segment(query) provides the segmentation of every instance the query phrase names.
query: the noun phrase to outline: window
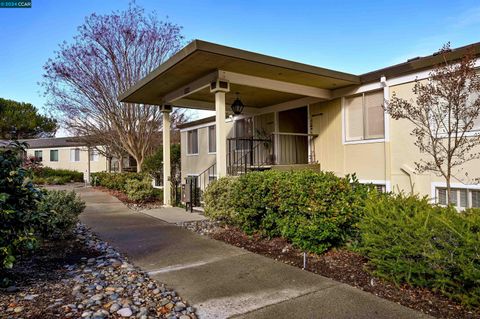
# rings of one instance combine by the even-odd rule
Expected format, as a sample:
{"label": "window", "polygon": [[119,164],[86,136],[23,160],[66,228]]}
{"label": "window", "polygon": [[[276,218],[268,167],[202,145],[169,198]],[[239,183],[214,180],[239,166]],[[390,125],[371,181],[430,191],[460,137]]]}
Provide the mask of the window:
{"label": "window", "polygon": [[70,152],[70,161],[73,162],[79,162],[80,160],[80,149],[78,148],[74,149],[71,149]]}
{"label": "window", "polygon": [[194,130],[187,131],[187,154],[190,155],[197,155],[198,153],[198,130],[196,129]]}
{"label": "window", "polygon": [[50,161],[53,162],[58,162],[58,150],[50,150]]}
{"label": "window", "polygon": [[[450,203],[456,207],[457,209],[461,209],[473,207],[480,207],[480,190],[474,190],[466,188],[452,188],[450,196]],[[440,187],[436,189],[436,202],[442,205],[447,205],[447,191],[445,187]]]}
{"label": "window", "polygon": [[35,150],[37,151],[34,151],[34,156],[36,160],[41,162],[42,160],[43,162],[43,151],[39,150]]}
{"label": "window", "polygon": [[98,161],[99,159],[99,154],[98,150],[94,149],[91,149],[90,152],[90,161]]}
{"label": "window", "polygon": [[208,129],[208,152],[211,153],[215,153],[216,151],[216,131],[215,126],[209,126]]}
{"label": "window", "polygon": [[361,183],[366,185],[370,185],[378,191],[376,192],[382,193],[386,193],[386,186],[385,184],[381,184],[369,182],[363,181],[365,182],[361,182]]}
{"label": "window", "polygon": [[385,133],[384,122],[384,112],[383,107],[384,99],[383,90],[380,91],[370,92],[350,97],[345,98],[344,102],[345,114],[345,118],[344,122],[345,126],[345,137],[346,141],[358,141],[384,138]]}

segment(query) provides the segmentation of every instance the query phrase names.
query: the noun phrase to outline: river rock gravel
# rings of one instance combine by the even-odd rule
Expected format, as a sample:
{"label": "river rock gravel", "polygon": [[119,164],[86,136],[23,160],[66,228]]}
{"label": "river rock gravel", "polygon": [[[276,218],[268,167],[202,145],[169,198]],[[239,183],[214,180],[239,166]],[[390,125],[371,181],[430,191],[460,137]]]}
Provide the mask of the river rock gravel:
{"label": "river rock gravel", "polygon": [[[87,249],[97,252],[95,257],[89,256],[81,257],[78,262],[63,265],[63,277],[58,288],[65,290],[63,298],[51,299],[47,308],[59,318],[78,318],[93,319],[116,318],[139,318],[143,319],[158,318],[173,318],[192,319],[197,318],[194,309],[174,291],[150,278],[146,273],[129,262],[127,258],[122,255],[107,243],[98,238],[82,224],[78,224],[75,231],[76,240],[82,242]],[[30,317],[25,309],[35,307],[35,300],[47,296],[41,296],[41,292],[29,289],[28,294],[16,291],[15,286],[11,286],[9,290],[5,289],[2,293],[8,298],[0,298],[0,318],[40,318],[36,315]]]}

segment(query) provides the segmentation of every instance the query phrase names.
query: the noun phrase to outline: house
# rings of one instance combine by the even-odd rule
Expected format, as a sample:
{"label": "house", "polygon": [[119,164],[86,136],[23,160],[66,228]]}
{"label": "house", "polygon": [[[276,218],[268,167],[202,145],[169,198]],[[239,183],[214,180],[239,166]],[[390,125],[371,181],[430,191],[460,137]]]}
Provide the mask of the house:
{"label": "house", "polygon": [[[414,81],[427,79],[432,68],[442,61],[440,55],[425,56],[361,75],[356,75],[304,64],[202,41],[196,39],[120,96],[120,101],[158,105],[162,105],[164,124],[169,133],[170,111],[174,107],[216,111],[214,117],[191,122],[181,126],[182,162],[182,178],[190,177],[198,187],[203,188],[213,179],[228,175],[237,175],[253,170],[306,168],[331,171],[340,176],[355,173],[361,182],[374,184],[381,191],[410,192],[428,196],[441,203],[446,203],[445,181],[431,173],[417,174],[413,166],[422,156],[414,144],[411,134],[412,126],[407,121],[391,119],[381,105],[394,94],[405,99],[415,98],[412,92]],[[453,182],[452,202],[460,208],[480,206],[480,186],[457,175],[459,179]],[[480,42],[472,45],[452,50],[448,56],[452,59],[459,59],[470,48],[480,55]],[[467,171],[470,176],[480,176],[480,159],[464,165],[462,175]],[[166,132],[163,138],[164,154],[169,154],[170,136]],[[164,161],[164,181],[169,179],[169,160]],[[164,202],[170,204],[169,188],[165,187]],[[233,104],[238,114],[234,114],[229,107]],[[480,120],[473,130],[480,130]]]}
{"label": "house", "polygon": [[77,138],[71,137],[62,137],[58,138],[44,138],[21,140],[21,142],[25,142],[28,146],[26,152],[27,157],[34,157],[45,167],[49,167],[55,169],[64,169],[73,170],[84,173],[87,173],[90,165],[90,172],[98,172],[108,170],[108,160],[105,156],[101,154],[95,149],[89,149],[86,144]]}
{"label": "house", "polygon": [[[114,157],[107,157],[95,148],[88,148],[85,142],[77,137],[60,137],[58,138],[41,138],[20,140],[27,144],[26,156],[31,157],[35,157],[44,167],[48,167],[56,169],[68,169],[86,173],[90,164],[90,172],[115,171],[119,171],[119,160]],[[136,171],[136,161],[131,157],[128,156],[123,159],[124,163],[123,167],[127,171]]]}

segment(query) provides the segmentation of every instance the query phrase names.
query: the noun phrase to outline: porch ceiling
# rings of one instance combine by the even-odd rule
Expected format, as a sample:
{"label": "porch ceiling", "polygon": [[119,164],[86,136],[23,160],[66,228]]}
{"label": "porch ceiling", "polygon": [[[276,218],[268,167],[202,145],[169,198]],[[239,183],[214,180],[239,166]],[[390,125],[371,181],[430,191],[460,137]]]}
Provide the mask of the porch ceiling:
{"label": "porch ceiling", "polygon": [[[201,78],[219,70],[270,80],[281,81],[288,84],[307,86],[313,88],[330,90],[360,83],[358,76],[268,56],[202,41],[196,39],[120,96],[119,99],[124,102],[141,103],[157,105],[170,102],[165,99],[168,94],[180,89],[188,92],[189,87],[185,87]],[[247,105],[253,107],[262,107],[296,99],[306,95],[267,89],[245,85],[232,84],[230,93],[227,100],[230,104],[236,91],[240,92],[242,100]],[[213,96],[208,89],[202,88],[189,94],[187,99],[210,103],[213,102]]]}

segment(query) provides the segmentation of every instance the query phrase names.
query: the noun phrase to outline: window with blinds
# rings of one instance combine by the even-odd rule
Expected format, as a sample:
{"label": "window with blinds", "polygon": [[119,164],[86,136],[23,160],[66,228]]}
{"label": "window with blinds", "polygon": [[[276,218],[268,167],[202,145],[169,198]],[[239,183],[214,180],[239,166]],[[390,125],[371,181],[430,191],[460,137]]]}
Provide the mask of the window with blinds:
{"label": "window with blinds", "polygon": [[216,151],[216,130],[214,125],[208,127],[208,152],[211,153],[215,153]]}
{"label": "window with blinds", "polygon": [[384,114],[383,105],[384,101],[383,90],[370,92],[355,96],[344,98],[345,121],[345,135],[346,141],[357,141],[384,138],[385,133],[384,120]]}
{"label": "window with blinds", "polygon": [[[451,204],[459,209],[463,209],[473,207],[480,207],[480,190],[474,190],[466,188],[452,188],[450,196],[450,204]],[[436,188],[436,202],[442,205],[447,205],[447,192],[446,188]]]}
{"label": "window with blinds", "polygon": [[194,130],[187,131],[187,154],[190,155],[197,155],[198,153],[198,130],[196,129]]}

